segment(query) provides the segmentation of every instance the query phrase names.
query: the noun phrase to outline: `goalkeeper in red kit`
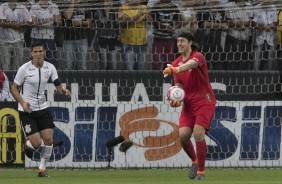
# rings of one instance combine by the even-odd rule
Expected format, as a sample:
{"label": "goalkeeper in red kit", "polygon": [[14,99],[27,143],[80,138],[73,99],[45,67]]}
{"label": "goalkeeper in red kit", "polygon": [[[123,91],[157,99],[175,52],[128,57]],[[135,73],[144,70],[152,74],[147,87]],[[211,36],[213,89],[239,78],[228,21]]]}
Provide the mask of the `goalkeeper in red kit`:
{"label": "goalkeeper in red kit", "polygon": [[[205,164],[207,148],[206,145],[205,136],[208,132],[215,110],[216,99],[209,81],[208,74],[207,63],[202,53],[198,52],[198,47],[194,43],[194,38],[192,34],[187,32],[181,32],[177,38],[177,43],[178,51],[181,55],[165,68],[163,72],[164,76],[173,75],[175,85],[181,87],[185,92],[185,96],[183,103],[182,111],[179,120],[179,135],[182,147],[192,161],[192,165],[187,176],[191,179],[197,178],[197,179],[201,180],[205,179]],[[193,133],[196,144],[196,153],[190,139]],[[181,105],[181,102],[177,102],[171,101],[170,104],[173,107],[177,107]]]}

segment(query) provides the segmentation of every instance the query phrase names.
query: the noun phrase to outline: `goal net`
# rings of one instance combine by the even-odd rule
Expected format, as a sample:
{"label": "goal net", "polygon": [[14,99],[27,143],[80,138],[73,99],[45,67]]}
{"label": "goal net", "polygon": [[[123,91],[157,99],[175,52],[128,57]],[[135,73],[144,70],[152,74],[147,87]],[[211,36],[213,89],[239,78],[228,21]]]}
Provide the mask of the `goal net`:
{"label": "goal net", "polygon": [[[190,164],[190,160],[181,148],[178,136],[178,119],[181,108],[171,108],[166,99],[166,92],[172,84],[172,78],[164,79],[160,72],[150,71],[138,72],[83,71],[63,72],[58,73],[72,91],[71,99],[65,99],[55,93],[55,87],[51,83],[46,92],[56,126],[53,140],[64,140],[64,146],[55,147],[51,159],[50,166],[57,167],[76,167],[96,168],[107,167],[110,162],[110,167],[185,167]],[[227,72],[220,72],[210,71],[210,79],[218,101],[216,111],[209,133],[206,138],[208,151],[207,158],[207,167],[271,167],[280,166],[281,155],[280,151],[281,143],[281,85],[279,72]],[[1,160],[2,164],[11,162],[17,165],[25,160],[25,167],[35,167],[40,157],[39,151],[35,153],[32,160],[23,157],[22,142],[19,120],[16,111],[17,104],[13,102],[1,103]],[[132,141],[134,145],[125,152],[119,151],[121,141],[108,148],[106,143],[121,135],[126,139]]]}
{"label": "goal net", "polygon": [[[71,98],[65,98],[57,94],[52,83],[48,84],[46,95],[55,123],[54,140],[63,140],[65,144],[54,149],[48,166],[61,168],[154,167],[186,167],[192,163],[181,147],[178,135],[178,120],[181,108],[171,108],[166,98],[167,91],[173,84],[172,78],[163,78],[162,67],[173,58],[177,57],[176,47],[172,47],[172,42],[167,42],[169,51],[157,50],[161,44],[161,36],[168,36],[162,31],[155,32],[154,24],[160,17],[156,15],[146,27],[145,36],[139,38],[145,39],[144,46],[134,47],[119,43],[111,50],[109,45],[98,45],[98,33],[105,29],[97,26],[97,20],[85,27],[81,25],[68,27],[87,31],[86,39],[87,43],[86,50],[73,50],[78,45],[83,46],[85,38],[75,43],[70,34],[66,38],[65,31],[68,26],[66,22],[70,20],[87,23],[88,16],[78,21],[79,16],[74,18],[62,18],[64,12],[69,8],[71,1],[54,1],[58,7],[63,23],[56,25],[49,26],[55,29],[54,38],[56,45],[55,50],[47,47],[51,54],[46,56],[57,68],[61,80],[72,92]],[[203,5],[195,6],[194,11],[179,3],[175,2],[171,5],[163,7],[153,3],[151,12],[158,11],[170,12],[179,11],[174,17],[182,24],[174,33],[189,29],[193,34],[208,62],[210,80],[217,99],[216,111],[209,132],[206,137],[208,151],[206,161],[206,167],[281,167],[281,118],[282,114],[281,93],[281,49],[278,40],[272,43],[267,40],[258,46],[259,34],[257,26],[234,21],[241,9],[237,9],[234,3],[225,6],[213,5],[212,10],[217,12],[215,18],[220,18],[222,11],[227,15],[225,20],[217,22],[209,22],[208,7]],[[40,159],[40,150],[36,151],[31,159],[25,157],[23,147],[24,140],[17,111],[17,104],[11,96],[6,101],[0,103],[0,138],[1,142],[0,151],[0,165],[23,165],[27,167],[36,167]],[[107,8],[102,1],[76,2],[75,7],[79,8],[79,15],[86,10],[90,10],[94,13]],[[258,2],[251,2],[244,7],[247,16],[255,20],[255,11],[260,11]],[[31,39],[26,38],[24,42],[22,62],[29,61]],[[12,61],[4,70],[11,83],[15,76],[17,68],[12,68]],[[272,27],[279,23],[278,14],[282,4],[278,1],[273,1],[273,5],[268,8],[277,12],[277,20]],[[116,30],[120,35],[122,30],[130,28],[124,22],[130,23],[139,21],[120,21]],[[16,51],[18,46],[7,44],[2,47]],[[268,32],[279,33],[279,28],[270,28]],[[234,37],[242,29],[246,31],[241,37]],[[114,1],[116,12],[116,16],[121,6]],[[74,58],[72,64],[67,66],[70,55]],[[218,24],[216,28],[208,28],[209,23]],[[1,56],[2,69],[5,57],[4,52]],[[234,20],[229,28],[225,28],[228,22]],[[133,144],[124,144],[123,138]],[[69,50],[65,47],[76,45]],[[178,6],[177,10],[169,6]],[[81,64],[85,58],[85,65]],[[196,19],[191,19],[194,14]],[[159,26],[158,30],[164,29]],[[31,31],[28,35],[35,33]],[[110,55],[107,59],[106,53]],[[116,66],[111,63],[116,62]]]}

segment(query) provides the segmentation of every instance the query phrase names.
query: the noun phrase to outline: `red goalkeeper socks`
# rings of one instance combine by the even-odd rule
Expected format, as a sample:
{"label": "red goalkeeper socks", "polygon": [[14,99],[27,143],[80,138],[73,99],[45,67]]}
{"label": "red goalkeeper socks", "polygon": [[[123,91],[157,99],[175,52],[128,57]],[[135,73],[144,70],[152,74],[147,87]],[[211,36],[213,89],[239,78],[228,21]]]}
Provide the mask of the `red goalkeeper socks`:
{"label": "red goalkeeper socks", "polygon": [[196,142],[196,148],[198,163],[198,171],[200,172],[204,172],[205,168],[206,153],[207,151],[206,143],[205,139],[199,142]]}
{"label": "red goalkeeper socks", "polygon": [[187,144],[184,146],[183,147],[183,148],[186,153],[191,159],[194,163],[197,159],[197,157],[192,143],[190,139]]}

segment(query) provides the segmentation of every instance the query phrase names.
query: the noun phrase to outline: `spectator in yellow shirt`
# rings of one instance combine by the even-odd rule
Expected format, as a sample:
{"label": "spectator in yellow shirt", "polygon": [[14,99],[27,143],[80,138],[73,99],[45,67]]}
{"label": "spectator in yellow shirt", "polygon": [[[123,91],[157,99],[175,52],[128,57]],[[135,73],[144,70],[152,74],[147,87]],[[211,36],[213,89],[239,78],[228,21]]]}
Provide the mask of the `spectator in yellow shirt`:
{"label": "spectator in yellow shirt", "polygon": [[146,42],[146,23],[149,18],[149,14],[148,11],[147,6],[141,4],[141,0],[129,0],[128,3],[123,4],[120,8],[118,12],[118,20],[122,23],[120,36],[122,47],[122,59],[124,63],[124,69],[130,70],[134,70],[134,63],[138,64],[136,70],[143,70],[144,68],[146,49],[147,49]]}

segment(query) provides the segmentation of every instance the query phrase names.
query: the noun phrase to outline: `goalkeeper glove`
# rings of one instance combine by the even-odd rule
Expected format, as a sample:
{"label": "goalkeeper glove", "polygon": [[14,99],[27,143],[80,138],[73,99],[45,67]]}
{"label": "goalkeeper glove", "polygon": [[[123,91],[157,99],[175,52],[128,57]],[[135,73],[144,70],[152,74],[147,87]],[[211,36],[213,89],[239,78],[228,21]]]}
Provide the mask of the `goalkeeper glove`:
{"label": "goalkeeper glove", "polygon": [[181,106],[181,102],[175,101],[170,101],[170,106],[173,107],[177,107]]}
{"label": "goalkeeper glove", "polygon": [[169,75],[175,74],[179,73],[179,67],[175,67],[170,64],[167,64],[167,67],[163,70],[163,74],[165,78],[166,77]]}

